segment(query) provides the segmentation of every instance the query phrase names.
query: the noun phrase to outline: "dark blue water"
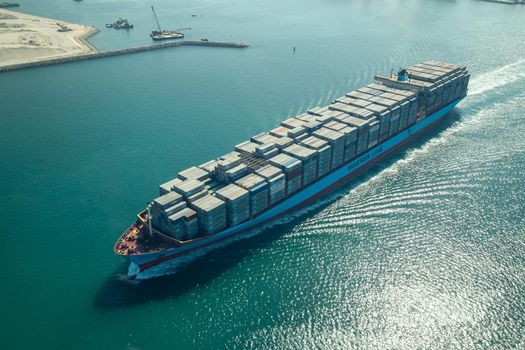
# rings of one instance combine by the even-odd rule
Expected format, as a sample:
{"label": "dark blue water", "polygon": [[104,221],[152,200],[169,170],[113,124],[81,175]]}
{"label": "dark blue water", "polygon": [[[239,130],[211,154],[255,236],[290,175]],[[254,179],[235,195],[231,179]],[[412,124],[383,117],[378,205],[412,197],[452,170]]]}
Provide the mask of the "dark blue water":
{"label": "dark blue water", "polygon": [[[523,44],[525,8],[474,1],[162,1],[154,4],[164,27],[192,26],[187,36],[194,39],[241,40],[252,45],[246,50],[186,47],[4,74],[0,75],[0,226],[1,325],[1,348],[101,349],[248,348],[465,349],[525,349],[525,197],[525,91],[525,48]],[[443,125],[293,221],[211,255],[177,275],[140,283],[125,282],[126,262],[112,253],[112,244],[146,202],[156,194],[157,185],[173,177],[178,170],[223,154],[250,136],[273,127],[281,120],[327,102],[371,81],[374,75],[427,59],[438,59],[467,65],[472,73],[470,95],[451,113]],[[26,1],[20,9],[38,15],[98,26],[102,31],[90,40],[102,50],[148,44],[153,22],[148,3],[137,1]],[[136,26],[129,32],[102,28],[122,15]]]}

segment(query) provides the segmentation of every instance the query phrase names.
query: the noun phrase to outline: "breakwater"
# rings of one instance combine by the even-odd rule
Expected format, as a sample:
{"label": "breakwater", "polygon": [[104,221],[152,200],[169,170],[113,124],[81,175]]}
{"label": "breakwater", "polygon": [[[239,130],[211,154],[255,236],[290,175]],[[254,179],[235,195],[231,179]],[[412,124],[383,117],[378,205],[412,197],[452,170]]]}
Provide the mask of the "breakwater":
{"label": "breakwater", "polygon": [[109,51],[101,52],[96,52],[75,56],[59,58],[54,58],[35,62],[16,64],[0,67],[0,73],[5,72],[32,68],[60,64],[104,58],[129,54],[155,50],[166,48],[184,46],[224,47],[225,48],[246,48],[250,45],[240,42],[229,42],[207,41],[196,41],[184,40],[182,41],[176,41],[130,48]]}
{"label": "breakwater", "polygon": [[496,3],[512,5],[525,4],[525,0],[481,0],[487,2],[492,2]]}

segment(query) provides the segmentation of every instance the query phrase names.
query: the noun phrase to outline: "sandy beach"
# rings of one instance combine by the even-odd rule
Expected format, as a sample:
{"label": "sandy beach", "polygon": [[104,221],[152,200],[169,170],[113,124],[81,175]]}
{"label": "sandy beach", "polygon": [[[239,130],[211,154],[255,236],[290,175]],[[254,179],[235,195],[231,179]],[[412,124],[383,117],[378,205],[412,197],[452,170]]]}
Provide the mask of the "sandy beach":
{"label": "sandy beach", "polygon": [[[95,34],[99,31],[91,26],[70,23],[62,21],[30,15],[4,9],[0,9],[0,67],[16,64],[27,63],[54,58],[68,57],[97,52],[96,48],[85,41],[86,38]],[[63,28],[72,29],[69,31],[58,31],[59,29],[64,30]]]}

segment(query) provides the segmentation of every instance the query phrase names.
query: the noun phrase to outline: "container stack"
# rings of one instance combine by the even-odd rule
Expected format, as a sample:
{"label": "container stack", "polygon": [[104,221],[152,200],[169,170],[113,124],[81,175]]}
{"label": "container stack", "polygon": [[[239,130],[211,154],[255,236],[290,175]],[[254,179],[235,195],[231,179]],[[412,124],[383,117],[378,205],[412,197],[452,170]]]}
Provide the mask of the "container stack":
{"label": "container stack", "polygon": [[377,104],[387,107],[390,111],[390,117],[389,136],[396,134],[399,130],[399,122],[401,109],[397,101],[382,97],[380,94],[371,98],[370,100]]}
{"label": "container stack", "polygon": [[[416,90],[422,93],[424,109],[422,116],[430,114],[464,95],[468,84],[469,75],[465,67],[436,61],[428,61],[406,68],[410,78],[409,84],[405,84],[407,89],[411,89]],[[387,84],[391,84],[388,80],[382,79]]]}
{"label": "container stack", "polygon": [[213,159],[198,166],[198,168],[199,168],[207,172],[211,177],[215,176],[215,173],[217,165],[219,161],[218,159]]}
{"label": "container stack", "polygon": [[417,118],[418,100],[418,99],[414,97],[409,100],[409,108],[408,125],[411,125],[415,123]]}
{"label": "container stack", "polygon": [[[343,119],[337,118],[338,120],[356,127],[360,128],[361,138],[358,142],[361,146],[358,145],[356,151],[356,155],[360,154],[370,147],[378,143],[379,129],[377,129],[377,137],[375,131],[375,126],[372,134],[368,136],[368,141],[363,140],[366,137],[367,131],[362,128],[367,128],[366,124],[361,125],[357,119],[358,119],[368,122],[368,129],[371,124],[377,121],[379,126],[386,123],[386,121],[390,119],[389,115],[381,115],[376,111],[382,111],[383,109],[381,105],[374,106],[375,104],[369,101],[363,102],[357,102],[363,100],[354,96],[359,96],[366,98],[373,99],[377,97],[356,91],[347,94],[347,96],[352,96],[354,97],[348,97],[345,101],[367,107],[366,109],[351,105],[349,111],[350,116],[356,118],[347,119],[346,115]],[[367,98],[365,95],[371,96]],[[367,141],[370,145],[368,147]]]}
{"label": "container stack", "polygon": [[302,186],[304,187],[314,182],[317,178],[318,159],[317,152],[313,150],[298,144],[295,144],[283,150],[283,153],[293,157],[297,159],[301,160],[303,166],[302,181]]}
{"label": "container stack", "polygon": [[238,152],[244,152],[252,154],[255,154],[257,144],[251,141],[246,141],[239,144],[235,145],[234,149]]}
{"label": "container stack", "polygon": [[297,141],[298,140],[302,139],[305,137],[307,137],[307,131],[305,127],[301,126],[299,127],[298,127],[291,129],[288,130],[287,136]]}
{"label": "container stack", "polygon": [[377,121],[373,119],[367,121],[353,116],[348,116],[342,120],[342,122],[351,126],[357,129],[358,131],[356,150],[356,156],[360,155],[368,149],[369,140],[370,126],[371,122],[376,122],[378,126],[379,124]]}
{"label": "container stack", "polygon": [[378,120],[373,120],[375,121],[370,122],[369,126],[370,128],[369,133],[368,144],[367,149],[370,149],[378,144],[378,141],[380,129],[380,124]]}
{"label": "container stack", "polygon": [[[409,107],[410,103],[409,102],[405,97],[401,96],[391,93],[387,93],[389,97],[388,98],[395,100],[396,98],[399,103],[400,111],[399,126],[399,130],[404,130],[408,125]],[[386,96],[386,94],[382,95],[380,96]]]}
{"label": "container stack", "polygon": [[272,206],[284,199],[286,195],[286,178],[284,173],[278,168],[271,165],[267,165],[262,167],[255,171],[255,173],[265,179],[268,184],[269,196],[269,205]]}
{"label": "container stack", "polygon": [[324,127],[312,133],[314,137],[327,141],[331,147],[331,169],[334,169],[338,167],[342,164],[344,160],[345,140],[345,135],[334,130]]}
{"label": "container stack", "polygon": [[197,200],[190,205],[192,209],[196,211],[198,216],[199,230],[202,234],[207,235],[219,232],[225,228],[227,223],[226,218],[226,206],[224,201],[209,194]]}
{"label": "container stack", "polygon": [[352,115],[355,111],[359,110],[359,107],[356,107],[345,104],[338,102],[337,102],[330,105],[329,106],[330,109],[334,111],[338,111],[338,112],[347,114]]}
{"label": "container stack", "polygon": [[[169,192],[165,194],[160,196],[153,201],[151,207],[151,211],[152,217],[151,219],[153,227],[158,229],[163,230],[163,226],[166,225],[168,216],[185,207],[186,205],[181,195],[175,192]],[[180,208],[180,203],[184,205]]]}
{"label": "container stack", "polygon": [[249,219],[250,215],[250,201],[249,203],[250,196],[248,191],[234,184],[230,184],[214,192],[215,196],[224,201],[226,205],[226,215],[228,228],[239,224]]}
{"label": "container stack", "polygon": [[277,147],[275,143],[266,143],[261,145],[257,145],[255,149],[255,155],[260,158],[267,159],[271,158],[279,153],[279,149]]}
{"label": "container stack", "polygon": [[295,118],[290,118],[281,122],[281,126],[291,129],[298,128],[304,126],[304,124],[308,123],[310,121],[307,121],[299,119],[297,117]]}
{"label": "container stack", "polygon": [[236,181],[236,185],[240,186],[249,192],[250,212],[251,219],[261,212],[265,210],[268,206],[268,185],[265,179],[255,174],[250,174]]}
{"label": "container stack", "polygon": [[185,197],[186,202],[189,204],[191,204],[197,200],[204,197],[208,194],[208,191],[205,189],[202,190],[188,197]]}
{"label": "container stack", "polygon": [[159,186],[159,193],[161,196],[168,193],[172,191],[175,186],[179,185],[184,181],[178,178],[176,178],[164,183]]}
{"label": "container stack", "polygon": [[324,107],[317,107],[310,109],[307,113],[314,116],[316,121],[322,124],[335,120],[336,117],[344,113],[342,111],[332,109],[328,106]]}
{"label": "container stack", "polygon": [[356,154],[357,146],[357,142],[358,128],[350,126],[347,124],[337,121],[331,121],[333,122],[326,123],[325,127],[336,131],[341,133],[345,135],[344,163],[345,163],[354,158]]}
{"label": "container stack", "polygon": [[218,158],[215,164],[214,170],[215,178],[221,183],[230,183],[247,174],[249,170],[246,165],[241,162],[241,158],[239,152],[234,151],[227,154]]}
{"label": "container stack", "polygon": [[466,87],[468,84],[469,75],[464,66],[460,66],[436,61],[428,61],[413,66],[408,70],[418,70],[420,73],[423,72],[429,73],[440,79],[438,80],[444,81],[445,86],[444,97],[442,100],[442,104],[447,104],[462,96],[466,93]]}
{"label": "container stack", "polygon": [[[319,118],[323,119],[324,118],[317,115],[305,113],[294,118],[289,119],[280,124],[287,127],[293,125],[297,125],[301,122],[300,126],[306,129],[306,133],[295,139],[296,142],[300,141],[309,136],[313,131],[317,130],[324,125],[316,119]],[[291,122],[292,119],[300,121],[298,123],[294,122]],[[332,116],[328,117],[332,119]]]}
{"label": "container stack", "polygon": [[269,160],[270,164],[271,164],[283,171],[286,177],[286,192],[287,196],[291,195],[301,188],[302,180],[302,162],[299,160],[286,154],[282,153],[274,157]]}
{"label": "container stack", "polygon": [[181,195],[175,192],[170,192],[157,198],[153,202],[151,208],[151,220],[153,228],[166,234],[178,240],[184,240],[195,237],[198,233],[197,216],[195,212],[187,207],[186,203],[183,199]]}
{"label": "container stack", "polygon": [[464,67],[436,61],[428,61],[413,66],[398,74],[404,78],[375,76],[377,82],[350,92],[334,100],[329,106],[312,108],[307,112],[281,122],[280,126],[270,131],[256,135],[246,141],[235,146],[235,151],[195,167],[191,167],[178,173],[177,177],[159,186],[160,196],[151,204],[152,226],[157,230],[179,240],[187,240],[221,231],[226,227],[236,226],[256,216],[336,169],[422,119],[465,95],[470,76]]}
{"label": "container stack", "polygon": [[189,180],[185,180],[178,184],[173,187],[173,190],[181,195],[187,200],[192,196],[204,190],[204,183],[198,180],[190,179]]}
{"label": "container stack", "polygon": [[229,183],[234,182],[249,173],[250,171],[247,165],[242,163],[241,163],[236,166],[225,171],[225,175],[226,177],[223,182],[224,183]]}
{"label": "container stack", "polygon": [[288,135],[288,128],[281,126],[280,127],[270,130],[269,134],[276,137],[287,137]]}
{"label": "container stack", "polygon": [[198,221],[198,217],[197,213],[193,210],[186,207],[168,217],[168,228],[164,231],[176,239],[181,241],[190,240],[198,237],[199,233]]}
{"label": "container stack", "polygon": [[178,178],[182,180],[186,180],[193,179],[201,181],[203,181],[210,177],[210,174],[204,170],[198,167],[194,166],[189,168],[178,173]]}
{"label": "container stack", "polygon": [[[417,104],[418,106],[417,94],[411,91],[404,90],[388,87],[384,85],[374,83],[367,86],[368,89],[378,91],[383,93],[377,96],[383,97],[398,101],[400,108],[401,106],[400,117],[400,126],[399,130],[403,129],[407,126],[411,125],[415,122],[416,118]],[[408,106],[403,104],[408,101]],[[405,118],[407,119],[405,124]]]}
{"label": "container stack", "polygon": [[317,173],[319,178],[330,172],[331,166],[331,147],[327,141],[321,139],[314,136],[310,136],[300,142],[301,145],[311,149],[317,151],[318,155],[318,166]]}
{"label": "container stack", "polygon": [[271,143],[275,144],[278,149],[281,150],[289,146],[294,143],[294,140],[286,136],[284,137],[278,137],[271,135],[267,133],[261,133],[251,138],[251,141],[259,145]]}
{"label": "container stack", "polygon": [[376,118],[380,124],[379,130],[378,143],[382,142],[388,138],[390,126],[391,111],[385,106],[380,105],[375,103],[372,103],[365,108],[373,112]]}
{"label": "container stack", "polygon": [[304,129],[305,127],[309,135],[315,131],[319,129],[323,126],[323,124],[317,121],[311,121],[305,124],[304,125]]}

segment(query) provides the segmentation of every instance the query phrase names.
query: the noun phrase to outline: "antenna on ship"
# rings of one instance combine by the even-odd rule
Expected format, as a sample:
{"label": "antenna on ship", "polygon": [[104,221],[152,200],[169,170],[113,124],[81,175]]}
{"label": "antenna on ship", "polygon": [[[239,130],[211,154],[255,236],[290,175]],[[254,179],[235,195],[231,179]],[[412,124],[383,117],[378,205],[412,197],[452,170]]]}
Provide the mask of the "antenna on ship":
{"label": "antenna on ship", "polygon": [[151,238],[152,234],[151,217],[151,210],[150,212],[151,203],[148,203],[147,209],[148,217],[148,223],[149,235]]}

